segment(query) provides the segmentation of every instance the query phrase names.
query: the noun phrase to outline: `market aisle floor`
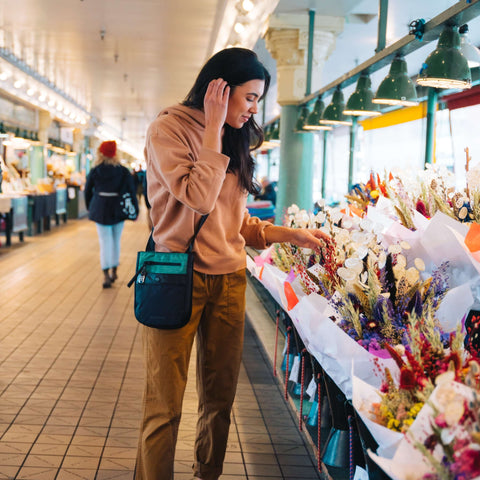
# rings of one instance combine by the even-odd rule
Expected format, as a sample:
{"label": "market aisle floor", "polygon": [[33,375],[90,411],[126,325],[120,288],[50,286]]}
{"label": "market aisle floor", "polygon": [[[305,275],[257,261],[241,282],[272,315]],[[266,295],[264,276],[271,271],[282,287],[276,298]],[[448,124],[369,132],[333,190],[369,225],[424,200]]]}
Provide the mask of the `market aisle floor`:
{"label": "market aisle floor", "polygon": [[[10,249],[0,249],[0,479],[67,480],[129,480],[133,477],[143,381],[141,330],[132,313],[133,291],[125,286],[134,270],[136,251],[143,248],[148,234],[146,225],[141,221],[126,223],[122,241],[122,254],[118,280],[112,289],[102,290],[95,225],[87,220],[74,220],[19,244],[17,238]],[[318,478],[314,462],[264,358],[252,326],[247,325],[245,351],[224,472],[221,480],[300,479]],[[196,399],[193,379],[188,384],[176,460],[176,480],[190,480]]]}

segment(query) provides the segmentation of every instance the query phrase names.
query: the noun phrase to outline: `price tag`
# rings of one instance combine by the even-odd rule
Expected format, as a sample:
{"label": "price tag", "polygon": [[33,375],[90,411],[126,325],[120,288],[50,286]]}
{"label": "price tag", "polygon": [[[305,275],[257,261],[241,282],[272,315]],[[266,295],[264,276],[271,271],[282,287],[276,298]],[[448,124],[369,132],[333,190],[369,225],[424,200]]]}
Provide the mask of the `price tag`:
{"label": "price tag", "polygon": [[319,264],[315,264],[308,269],[308,271],[312,274],[317,277],[321,277],[325,273],[325,269],[322,265],[318,263]]}
{"label": "price tag", "polygon": [[369,476],[366,470],[361,467],[357,465],[356,464],[356,468],[354,476],[354,480],[369,480]]}
{"label": "price tag", "polygon": [[292,382],[298,383],[299,372],[300,368],[300,359],[298,355],[296,355],[294,359],[290,374],[289,375],[289,380],[294,381]]}
{"label": "price tag", "polygon": [[315,398],[315,396],[317,389],[317,385],[315,381],[314,376],[312,376],[312,378],[306,390],[306,394],[310,397],[310,401],[313,402]]}

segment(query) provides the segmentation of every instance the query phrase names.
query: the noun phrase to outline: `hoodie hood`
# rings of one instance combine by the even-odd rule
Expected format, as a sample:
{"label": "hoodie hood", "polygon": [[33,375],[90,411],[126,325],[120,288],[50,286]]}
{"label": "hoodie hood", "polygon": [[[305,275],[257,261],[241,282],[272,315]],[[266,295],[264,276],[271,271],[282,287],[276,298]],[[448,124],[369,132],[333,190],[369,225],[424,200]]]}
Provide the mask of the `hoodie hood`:
{"label": "hoodie hood", "polygon": [[172,115],[177,117],[190,125],[195,128],[199,128],[203,129],[205,126],[205,116],[204,112],[195,108],[188,107],[181,104],[178,104],[167,108],[160,112],[159,116],[168,115]]}

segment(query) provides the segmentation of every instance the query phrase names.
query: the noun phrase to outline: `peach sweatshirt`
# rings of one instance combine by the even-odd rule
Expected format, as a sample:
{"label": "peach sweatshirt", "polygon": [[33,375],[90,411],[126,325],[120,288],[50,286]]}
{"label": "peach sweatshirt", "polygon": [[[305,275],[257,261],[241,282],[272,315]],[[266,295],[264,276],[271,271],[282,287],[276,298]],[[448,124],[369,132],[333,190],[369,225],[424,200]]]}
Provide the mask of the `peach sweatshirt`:
{"label": "peach sweatshirt", "polygon": [[264,229],[271,224],[249,216],[246,206],[247,195],[239,189],[237,176],[226,172],[230,157],[202,147],[204,128],[204,112],[177,104],[161,112],[147,130],[145,153],[147,168],[148,199],[152,207],[151,216],[154,227],[153,237],[158,251],[185,251],[202,214],[210,213],[194,244],[194,269],[200,272],[210,274],[227,274],[246,267],[245,244],[261,249],[266,247]]}

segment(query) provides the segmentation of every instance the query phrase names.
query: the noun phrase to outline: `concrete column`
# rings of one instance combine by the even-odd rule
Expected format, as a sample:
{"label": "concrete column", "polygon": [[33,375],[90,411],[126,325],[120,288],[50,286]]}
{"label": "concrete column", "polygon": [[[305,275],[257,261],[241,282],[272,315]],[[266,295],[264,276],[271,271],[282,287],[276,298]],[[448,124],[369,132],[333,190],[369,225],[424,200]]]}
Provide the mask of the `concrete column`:
{"label": "concrete column", "polygon": [[38,119],[38,137],[40,142],[45,145],[48,143],[48,131],[52,122],[52,118],[49,112],[45,111],[40,111]]}
{"label": "concrete column", "polygon": [[28,155],[29,155],[29,159],[30,177],[32,184],[36,184],[40,178],[44,178],[47,176],[46,167],[45,157],[44,153],[45,147],[42,145],[35,145],[30,147]]}
{"label": "concrete column", "polygon": [[[305,15],[280,15],[271,17],[265,39],[267,48],[277,63],[277,85],[278,95],[277,102],[281,105],[280,136],[281,144],[277,204],[276,209],[276,222],[281,225],[286,208],[293,203],[308,210],[313,210],[313,172],[314,166],[313,133],[294,133],[298,113],[297,104],[305,95],[307,67],[308,29],[309,16]],[[319,89],[323,64],[334,49],[336,36],[343,28],[343,18],[335,17],[320,17],[315,19],[313,46],[312,92]]]}
{"label": "concrete column", "polygon": [[48,131],[52,122],[52,118],[49,112],[44,111],[40,111],[38,118],[38,137],[41,144],[32,146],[29,151],[29,164],[31,180],[33,184],[37,183],[38,179],[47,177],[46,166],[46,160],[47,156],[46,145],[48,142]]}
{"label": "concrete column", "polygon": [[78,128],[73,130],[73,150],[76,154],[75,159],[75,171],[81,171],[81,157],[84,150],[84,135],[82,130]]}

